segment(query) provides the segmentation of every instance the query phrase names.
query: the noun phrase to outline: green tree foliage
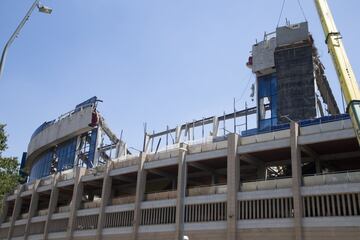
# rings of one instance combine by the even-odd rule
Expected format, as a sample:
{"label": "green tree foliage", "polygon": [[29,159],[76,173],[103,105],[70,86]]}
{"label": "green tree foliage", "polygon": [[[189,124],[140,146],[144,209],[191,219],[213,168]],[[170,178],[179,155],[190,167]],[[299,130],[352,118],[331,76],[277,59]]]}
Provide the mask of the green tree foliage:
{"label": "green tree foliage", "polygon": [[16,157],[3,157],[2,154],[7,148],[7,135],[5,131],[5,126],[7,125],[1,124],[0,125],[0,204],[2,204],[2,200],[5,194],[9,192],[19,183],[20,177],[18,173],[19,168],[19,164]]}

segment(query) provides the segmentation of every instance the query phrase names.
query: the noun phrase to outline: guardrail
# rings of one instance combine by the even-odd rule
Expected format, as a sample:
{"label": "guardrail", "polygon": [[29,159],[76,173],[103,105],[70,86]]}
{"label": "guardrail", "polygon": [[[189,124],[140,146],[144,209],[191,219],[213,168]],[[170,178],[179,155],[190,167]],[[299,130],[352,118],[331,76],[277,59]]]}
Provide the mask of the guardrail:
{"label": "guardrail", "polygon": [[[342,114],[338,115],[332,116],[327,116],[314,119],[304,120],[298,121],[300,127],[305,127],[314,125],[318,125],[332,122],[350,119],[350,116],[347,114]],[[291,124],[288,123],[284,124],[280,124],[275,126],[271,126],[267,128],[263,129],[251,129],[246,131],[242,131],[241,134],[243,136],[252,136],[254,135],[267,133],[280,131],[283,130],[290,129],[290,125]]]}

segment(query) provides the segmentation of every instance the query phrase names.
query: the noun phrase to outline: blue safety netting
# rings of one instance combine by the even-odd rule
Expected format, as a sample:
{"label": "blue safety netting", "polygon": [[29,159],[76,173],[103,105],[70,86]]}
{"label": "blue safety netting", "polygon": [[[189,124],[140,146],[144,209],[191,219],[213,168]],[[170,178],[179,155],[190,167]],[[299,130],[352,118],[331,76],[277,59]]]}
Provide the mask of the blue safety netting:
{"label": "blue safety netting", "polygon": [[57,170],[58,171],[62,171],[68,169],[73,168],[75,159],[76,151],[76,145],[77,139],[73,138],[59,145],[58,146],[56,150],[56,155],[58,159]]}
{"label": "blue safety netting", "polygon": [[268,118],[262,119],[260,116],[260,110],[258,115],[259,123],[259,128],[262,129],[268,128],[277,125],[278,120],[277,117],[277,82],[276,75],[274,74],[269,74],[271,75],[262,76],[257,79],[258,83],[258,104],[260,103],[261,99],[268,98],[271,114]]}
{"label": "blue safety netting", "polygon": [[85,163],[87,168],[92,168],[94,166],[94,162],[96,146],[97,137],[98,129],[96,128],[92,130],[91,135],[89,150],[88,157]]}
{"label": "blue safety netting", "polygon": [[45,176],[48,176],[50,172],[52,160],[52,157],[53,153],[49,151],[43,153],[34,164],[32,167],[29,178],[30,182],[31,181],[35,179],[41,178]]}

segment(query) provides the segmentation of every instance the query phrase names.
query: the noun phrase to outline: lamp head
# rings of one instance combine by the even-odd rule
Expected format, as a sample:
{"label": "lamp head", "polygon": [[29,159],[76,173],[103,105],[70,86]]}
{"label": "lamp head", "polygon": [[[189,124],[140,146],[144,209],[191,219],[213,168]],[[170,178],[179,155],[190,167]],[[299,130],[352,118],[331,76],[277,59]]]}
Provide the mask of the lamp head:
{"label": "lamp head", "polygon": [[38,4],[38,7],[37,5],[39,12],[43,13],[50,14],[52,13],[52,9],[49,7],[47,7],[43,5]]}

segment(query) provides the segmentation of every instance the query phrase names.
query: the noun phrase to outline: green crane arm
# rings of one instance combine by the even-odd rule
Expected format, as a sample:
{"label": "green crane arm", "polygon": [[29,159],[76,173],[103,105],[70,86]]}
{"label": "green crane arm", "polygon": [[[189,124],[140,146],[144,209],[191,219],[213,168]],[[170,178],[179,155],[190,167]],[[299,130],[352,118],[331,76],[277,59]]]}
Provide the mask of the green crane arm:
{"label": "green crane arm", "polygon": [[326,43],[333,60],[336,70],[342,91],[344,95],[347,106],[347,110],[350,115],[359,145],[360,145],[360,94],[358,84],[354,73],[351,66],[350,62],[348,58],[343,44],[341,35],[337,29],[334,19],[328,4],[326,0],[315,0],[315,4],[319,15],[326,39]]}

